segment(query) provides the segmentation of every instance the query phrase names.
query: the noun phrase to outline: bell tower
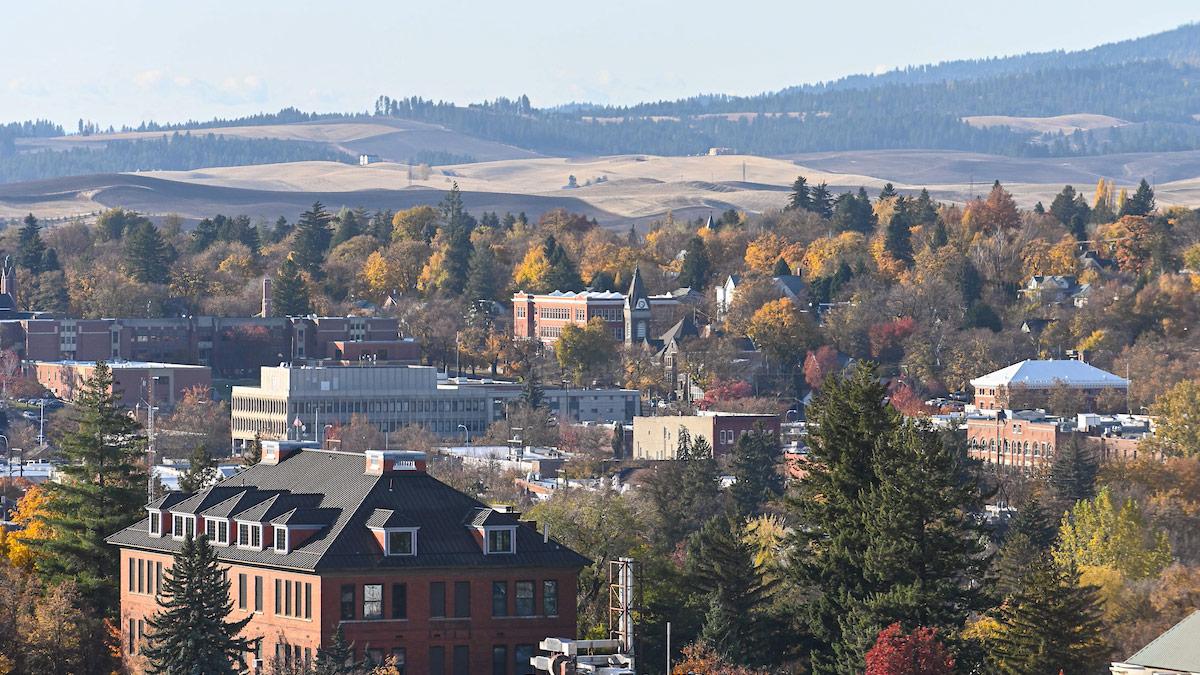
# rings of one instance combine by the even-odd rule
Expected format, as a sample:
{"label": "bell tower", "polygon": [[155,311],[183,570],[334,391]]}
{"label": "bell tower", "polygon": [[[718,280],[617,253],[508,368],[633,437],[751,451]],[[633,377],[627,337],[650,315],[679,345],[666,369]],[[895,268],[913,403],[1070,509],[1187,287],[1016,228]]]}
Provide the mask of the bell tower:
{"label": "bell tower", "polygon": [[630,286],[625,299],[624,313],[625,333],[625,343],[629,345],[640,343],[648,337],[651,318],[651,313],[649,297],[640,273],[640,268],[635,267]]}

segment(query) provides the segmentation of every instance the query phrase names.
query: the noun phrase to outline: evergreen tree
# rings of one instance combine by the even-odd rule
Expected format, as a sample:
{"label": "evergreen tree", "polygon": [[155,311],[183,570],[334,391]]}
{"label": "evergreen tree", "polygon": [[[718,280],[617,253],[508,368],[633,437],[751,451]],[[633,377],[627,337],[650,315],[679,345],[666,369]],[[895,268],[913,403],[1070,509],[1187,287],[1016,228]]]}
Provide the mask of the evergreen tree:
{"label": "evergreen tree", "polygon": [[36,217],[31,212],[23,220],[23,226],[19,229],[18,247],[16,264],[34,274],[41,272],[44,268],[44,258],[46,251],[46,247],[40,235],[40,225]]}
{"label": "evergreen tree", "polygon": [[311,208],[303,213],[296,225],[292,253],[295,258],[295,262],[301,269],[319,278],[321,266],[330,247],[332,239],[330,224],[333,218],[320,202],[315,202]]}
{"label": "evergreen tree", "polygon": [[864,188],[860,187],[857,194],[847,192],[837,198],[834,205],[832,221],[838,231],[854,231],[869,234],[874,231],[877,221],[871,201]]}
{"label": "evergreen tree", "polygon": [[61,267],[56,250],[52,247],[46,249],[42,263],[42,272],[49,272],[60,271]]}
{"label": "evergreen tree", "polygon": [[198,444],[189,457],[189,465],[186,471],[179,476],[178,487],[182,492],[194,493],[213,483],[215,476],[216,463],[203,446]]}
{"label": "evergreen tree", "polygon": [[788,203],[784,210],[802,210],[806,211],[810,210],[812,204],[811,197],[811,190],[807,184],[807,179],[803,176],[798,176],[793,183],[792,190]]}
{"label": "evergreen tree", "polygon": [[42,550],[36,561],[39,571],[51,581],[74,580],[89,607],[102,617],[115,617],[119,590],[112,580],[119,578],[118,551],[104,541],[105,537],[135,522],[143,516],[147,479],[141,453],[143,447],[137,423],[118,407],[112,389],[112,372],[104,362],[98,362],[92,374],[85,380],[71,411],[75,428],[64,435],[60,444],[60,451],[65,461],[58,470],[63,480],[44,484],[48,501],[42,521],[51,528],[54,537],[30,543]]}
{"label": "evergreen tree", "polygon": [[1133,196],[1125,200],[1121,207],[1119,216],[1148,216],[1155,210],[1156,206],[1154,192],[1148,182],[1143,178],[1140,182]]}
{"label": "evergreen tree", "polygon": [[611,273],[605,270],[597,270],[591,279],[588,283],[588,287],[595,291],[613,291],[617,290],[615,279]]}
{"label": "evergreen tree", "polygon": [[1067,675],[1088,675],[1101,671],[1108,660],[1109,651],[1104,636],[1105,629],[1095,587],[1080,586],[1078,573],[1075,569],[1060,570],[1048,555],[1041,555],[1029,568],[1022,587],[1016,590],[998,611],[999,633],[992,639],[989,657],[994,671],[1002,675],[1044,675],[1052,673]]}
{"label": "evergreen tree", "polygon": [[877,201],[882,201],[893,198],[898,196],[898,193],[892,183],[888,182],[881,190]]}
{"label": "evergreen tree", "polygon": [[686,428],[680,427],[678,434],[675,461],[663,462],[656,466],[647,491],[659,517],[659,535],[654,542],[669,552],[693,533],[699,531],[703,524],[723,511],[717,464],[712,454],[712,446],[702,437],[693,439]]}
{"label": "evergreen tree", "polygon": [[311,308],[307,285],[301,274],[300,266],[296,262],[294,252],[285,258],[276,274],[271,288],[273,313],[277,316],[301,316],[311,313]]}
{"label": "evergreen tree", "polygon": [[911,263],[913,259],[913,250],[911,238],[911,230],[913,223],[910,206],[907,200],[902,197],[897,197],[894,211],[885,232],[884,249],[896,259],[905,263]]}
{"label": "evergreen tree", "polygon": [[261,436],[256,432],[254,439],[250,445],[246,446],[242,453],[242,465],[247,468],[256,465],[261,461],[262,453]]}
{"label": "evergreen tree", "polygon": [[274,243],[278,243],[291,234],[293,228],[284,216],[280,216],[275,222],[271,232],[270,240]]}
{"label": "evergreen tree", "polygon": [[464,291],[464,299],[471,302],[479,300],[498,300],[504,289],[504,285],[494,251],[491,246],[485,244],[474,248],[470,259],[467,282]]}
{"label": "evergreen tree", "polygon": [[1038,201],[1035,205],[1033,209],[1034,213],[1039,215],[1043,215],[1046,213],[1046,209],[1041,201]]}
{"label": "evergreen tree", "polygon": [[523,379],[521,399],[523,403],[533,410],[542,406],[544,398],[544,392],[541,385],[537,369],[535,364],[531,363],[527,366]]}
{"label": "evergreen tree", "polygon": [[19,299],[23,307],[29,310],[51,312],[57,314],[65,314],[69,307],[69,297],[65,275],[61,270],[56,269],[52,271],[47,270],[27,280],[22,286],[22,291]]}
{"label": "evergreen tree", "polygon": [[362,234],[362,224],[357,213],[347,208],[343,208],[336,217],[337,226],[332,237],[330,247],[334,248],[340,244],[356,236]]}
{"label": "evergreen tree", "polygon": [[712,265],[704,239],[699,236],[693,236],[688,242],[684,259],[678,280],[680,286],[690,288],[701,293],[707,287],[708,279],[711,273]]}
{"label": "evergreen tree", "polygon": [[793,273],[785,258],[780,257],[776,262],[771,275],[775,277],[789,276]]}
{"label": "evergreen tree", "polygon": [[314,666],[313,675],[357,675],[360,670],[359,665],[353,661],[354,653],[353,645],[346,642],[340,622],[336,628],[329,645],[320,647],[317,652]]}
{"label": "evergreen tree", "polygon": [[831,217],[833,213],[832,197],[830,192],[826,183],[822,182],[813,188],[811,193],[809,210],[823,218],[827,219]]}
{"label": "evergreen tree", "polygon": [[778,465],[782,450],[776,437],[759,428],[751,433],[741,435],[736,442],[732,455],[732,472],[736,482],[728,490],[740,516],[747,517],[760,513],[764,504],[782,495],[784,484]]}
{"label": "evergreen tree", "polygon": [[927,189],[923,188],[913,204],[913,216],[916,223],[925,225],[940,222],[936,203],[932,199]]}
{"label": "evergreen tree", "polygon": [[552,235],[547,238],[543,245],[543,251],[549,266],[545,281],[548,288],[554,290],[574,291],[583,289],[583,283],[576,266],[560,243],[559,244]]}
{"label": "evergreen tree", "polygon": [[1088,235],[1086,226],[1089,221],[1091,210],[1083,196],[1077,193],[1072,186],[1068,185],[1054,198],[1049,210],[1052,215],[1071,231],[1072,235],[1078,240],[1086,240]]}
{"label": "evergreen tree", "polygon": [[1048,482],[1059,507],[1064,510],[1079,501],[1092,498],[1096,493],[1096,481],[1098,470],[1098,462],[1093,452],[1077,439],[1073,438],[1058,446],[1052,460]]}
{"label": "evergreen tree", "polygon": [[243,657],[254,650],[253,641],[238,636],[253,618],[249,616],[239,621],[226,621],[233,608],[229,580],[206,536],[187,537],[169,569],[164,571],[160,601],[162,609],[148,620],[150,631],[148,645],[143,652],[149,663],[148,672],[157,675],[192,675],[200,673],[207,675],[235,674],[244,672]]}
{"label": "evergreen tree", "polygon": [[939,217],[934,222],[934,230],[930,242],[932,248],[936,250],[946,246],[949,242],[949,236],[944,221]]}
{"label": "evergreen tree", "polygon": [[150,221],[144,221],[135,224],[126,231],[124,237],[124,266],[126,274],[139,283],[164,284],[169,280],[169,270],[170,252],[158,229]]}
{"label": "evergreen tree", "polygon": [[1058,531],[1057,524],[1037,499],[1030,499],[1019,507],[1016,517],[1010,523],[1004,541],[992,562],[991,578],[994,583],[997,605],[1025,585],[1026,576],[1042,556],[1047,553],[1057,537]]}
{"label": "evergreen tree", "polygon": [[766,621],[762,611],[769,598],[769,590],[754,563],[753,546],[740,536],[743,528],[739,520],[731,515],[709,519],[693,539],[688,558],[695,565],[690,577],[699,589],[708,596],[708,609],[702,625],[700,639],[725,658],[735,664],[759,665],[771,651],[766,643]]}

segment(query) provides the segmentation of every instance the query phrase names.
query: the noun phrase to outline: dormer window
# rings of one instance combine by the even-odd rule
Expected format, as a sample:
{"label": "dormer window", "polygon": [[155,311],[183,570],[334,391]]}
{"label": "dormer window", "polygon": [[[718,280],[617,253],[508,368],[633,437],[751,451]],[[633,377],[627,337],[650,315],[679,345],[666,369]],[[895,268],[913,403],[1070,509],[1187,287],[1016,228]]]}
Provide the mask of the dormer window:
{"label": "dormer window", "polygon": [[412,556],[416,555],[416,528],[409,529],[395,529],[385,530],[386,542],[386,555],[391,556]]}
{"label": "dormer window", "polygon": [[228,520],[222,518],[216,519],[211,519],[205,518],[205,533],[210,542],[215,545],[229,545],[229,525]]}
{"label": "dormer window", "polygon": [[172,537],[178,540],[194,538],[195,533],[195,516],[180,514],[174,514],[173,519]]}
{"label": "dormer window", "polygon": [[285,554],[289,552],[289,539],[287,527],[276,526],[274,532],[275,544],[274,546],[275,552]]}
{"label": "dormer window", "polygon": [[158,537],[162,537],[162,512],[157,510],[149,510],[149,518],[148,531],[151,536]]}
{"label": "dormer window", "polygon": [[504,528],[486,528],[486,536],[487,554],[511,554],[515,552],[515,527],[506,527]]}
{"label": "dormer window", "polygon": [[238,522],[238,534],[237,545],[242,548],[262,549],[262,527],[260,523]]}

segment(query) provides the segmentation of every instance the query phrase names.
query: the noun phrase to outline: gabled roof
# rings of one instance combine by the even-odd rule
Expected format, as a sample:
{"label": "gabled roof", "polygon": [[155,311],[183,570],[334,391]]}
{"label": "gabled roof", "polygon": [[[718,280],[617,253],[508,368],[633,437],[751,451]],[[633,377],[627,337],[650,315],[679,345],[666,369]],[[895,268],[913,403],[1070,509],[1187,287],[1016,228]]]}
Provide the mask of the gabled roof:
{"label": "gabled roof", "polygon": [[686,316],[661,335],[659,339],[664,346],[680,342],[686,338],[694,338],[699,336],[699,332],[694,322],[690,316]]}
{"label": "gabled roof", "polygon": [[167,493],[147,504],[146,509],[169,509],[176,504],[190,497],[189,493],[174,491]]}
{"label": "gabled roof", "polygon": [[802,278],[797,275],[782,275],[773,277],[774,281],[781,291],[782,291],[790,297],[795,297],[803,291],[804,286]]}
{"label": "gabled roof", "polygon": [[419,523],[415,519],[410,517],[399,511],[388,509],[375,509],[366,522],[367,528],[406,528],[419,527]]}
{"label": "gabled roof", "polygon": [[503,513],[490,508],[475,508],[467,517],[465,523],[473,527],[481,527],[512,526],[517,524],[517,520],[510,514]]}
{"label": "gabled roof", "polygon": [[1025,360],[970,381],[973,387],[989,387],[1022,386],[1027,388],[1042,389],[1053,387],[1060,383],[1075,387],[1097,388],[1112,387],[1126,387],[1130,384],[1128,380],[1078,360]]}
{"label": "gabled roof", "polygon": [[1190,673],[1200,672],[1200,611],[1196,611],[1156,638],[1143,648],[1127,659],[1122,663],[1158,669],[1165,669]]}
{"label": "gabled roof", "polygon": [[[423,472],[397,472],[379,476],[366,474],[364,454],[303,448],[274,465],[260,463],[206,491],[179,501],[200,513],[247,491],[269,497],[232,516],[260,518],[282,524],[325,525],[284,554],[267,545],[264,551],[230,546],[214,547],[222,561],[308,571],[369,570],[398,568],[489,567],[541,567],[578,569],[591,561],[552,540],[546,543],[533,528],[519,525],[515,515],[496,512]],[[417,556],[384,556],[367,524],[379,511],[392,511],[421,530]],[[481,517],[486,524],[516,525],[516,553],[511,555],[485,555],[466,524]],[[137,523],[109,537],[107,541],[120,547],[174,554],[184,542],[168,537],[150,537],[146,518]]]}

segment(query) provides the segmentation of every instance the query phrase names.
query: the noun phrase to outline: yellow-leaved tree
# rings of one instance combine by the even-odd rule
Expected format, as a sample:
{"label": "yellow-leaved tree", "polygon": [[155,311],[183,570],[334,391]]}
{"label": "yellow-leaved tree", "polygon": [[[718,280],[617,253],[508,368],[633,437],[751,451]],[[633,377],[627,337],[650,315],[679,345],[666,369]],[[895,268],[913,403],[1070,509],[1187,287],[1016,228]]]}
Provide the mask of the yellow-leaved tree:
{"label": "yellow-leaved tree", "polygon": [[517,288],[525,291],[540,292],[545,290],[546,282],[551,270],[551,264],[546,254],[544,246],[540,243],[534,243],[514,271],[514,281]]}
{"label": "yellow-leaved tree", "polygon": [[814,344],[815,327],[810,317],[805,313],[790,299],[782,298],[762,305],[750,319],[747,333],[755,343],[760,348],[782,368],[790,368],[798,364],[808,348]]}
{"label": "yellow-leaved tree", "polygon": [[35,486],[29,489],[17,503],[12,519],[17,528],[7,536],[7,553],[9,562],[13,565],[25,569],[32,570],[39,554],[28,542],[45,540],[51,538],[51,530],[41,517],[47,515],[48,500],[45,492],[42,488]]}
{"label": "yellow-leaved tree", "polygon": [[1150,413],[1155,419],[1156,425],[1155,434],[1144,439],[1142,443],[1146,450],[1157,452],[1165,456],[1180,457],[1194,457],[1200,454],[1200,380],[1182,380],[1161,394],[1150,408]]}
{"label": "yellow-leaved tree", "polygon": [[1165,532],[1150,527],[1137,503],[1128,498],[1118,505],[1114,500],[1110,490],[1106,485],[1092,500],[1080,500],[1064,516],[1060,527],[1059,541],[1053,550],[1054,561],[1063,568],[1073,568],[1086,571],[1090,568],[1105,567],[1116,571],[1126,579],[1133,581],[1152,578],[1170,564],[1172,557],[1170,545]]}

